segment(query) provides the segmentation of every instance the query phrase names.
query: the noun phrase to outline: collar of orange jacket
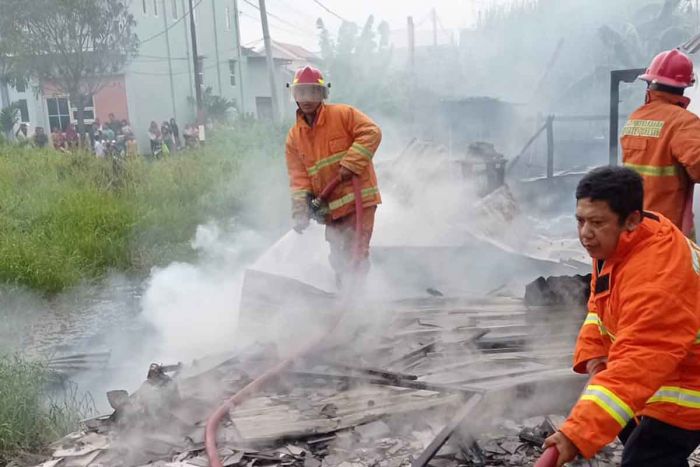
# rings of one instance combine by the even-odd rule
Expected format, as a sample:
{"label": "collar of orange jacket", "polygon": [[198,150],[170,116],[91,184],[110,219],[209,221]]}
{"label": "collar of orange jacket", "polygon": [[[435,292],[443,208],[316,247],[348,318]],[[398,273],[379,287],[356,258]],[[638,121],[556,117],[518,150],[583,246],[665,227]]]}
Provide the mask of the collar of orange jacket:
{"label": "collar of orange jacket", "polygon": [[[314,126],[324,125],[325,121],[325,103],[322,101],[316,112],[315,119],[313,125]],[[313,126],[311,124],[310,126],[304,117],[303,112],[298,108],[296,112],[297,116],[297,124],[303,126],[310,128]]]}
{"label": "collar of orange jacket", "polygon": [[679,106],[686,109],[690,103],[690,99],[687,97],[661,91],[648,90],[646,96],[646,103],[648,103],[656,101],[660,101]]}
{"label": "collar of orange jacket", "polygon": [[648,212],[644,212],[644,216],[642,221],[636,229],[632,231],[625,231],[620,235],[617,246],[613,255],[605,260],[605,265],[616,263],[624,260],[634,247],[655,233],[661,225],[660,219],[656,213]]}

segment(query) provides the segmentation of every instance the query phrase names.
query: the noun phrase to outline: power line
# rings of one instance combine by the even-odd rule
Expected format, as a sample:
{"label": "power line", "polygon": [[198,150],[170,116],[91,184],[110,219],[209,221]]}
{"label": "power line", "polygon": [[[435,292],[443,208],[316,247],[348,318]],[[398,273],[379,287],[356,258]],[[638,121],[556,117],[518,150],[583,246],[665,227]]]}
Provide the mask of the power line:
{"label": "power line", "polygon": [[314,2],[320,6],[329,13],[344,22],[351,22],[346,19],[327,7],[319,0],[313,0]]}
{"label": "power line", "polygon": [[[148,42],[159,37],[163,35],[184,19],[189,16],[189,10],[185,12],[184,11],[182,16],[176,20],[166,28],[164,30],[157,33],[147,38],[139,41],[142,44]],[[195,10],[203,0],[198,0],[194,6]],[[162,13],[165,14],[165,12]]]}
{"label": "power line", "polygon": [[[171,74],[174,75],[179,75],[191,73],[189,70],[184,70],[171,73],[167,72],[151,72],[135,70],[130,70],[127,72],[139,75],[162,76],[167,76]],[[225,59],[211,64],[201,69],[202,71],[214,69],[218,65],[226,63],[234,59]]]}
{"label": "power line", "polygon": [[[274,28],[280,31],[286,32],[286,33],[295,35],[301,38],[307,38],[309,34],[301,34],[300,32],[289,29],[278,25],[274,25]],[[242,10],[240,12],[241,16],[247,17],[257,22],[257,23],[261,23],[261,19]]]}
{"label": "power line", "polygon": [[317,19],[317,18],[310,14],[306,13],[303,12],[291,5],[291,3],[286,0],[276,0],[276,2],[280,2],[285,7],[289,10],[295,13],[298,17],[313,21],[315,23]]}
{"label": "power line", "polygon": [[189,58],[187,57],[178,57],[174,56],[166,57],[168,56],[163,56],[147,55],[139,54],[135,57],[135,61],[141,58],[149,59],[147,60],[142,60],[145,61],[167,61],[168,59],[173,60],[189,60]]}
{"label": "power line", "polygon": [[[272,13],[268,8],[267,13],[268,16],[281,22],[282,23],[292,27],[307,34],[315,34],[315,32],[310,32],[299,27],[299,26],[287,21]],[[259,6],[256,5],[249,0],[242,0],[247,4],[259,11]]]}

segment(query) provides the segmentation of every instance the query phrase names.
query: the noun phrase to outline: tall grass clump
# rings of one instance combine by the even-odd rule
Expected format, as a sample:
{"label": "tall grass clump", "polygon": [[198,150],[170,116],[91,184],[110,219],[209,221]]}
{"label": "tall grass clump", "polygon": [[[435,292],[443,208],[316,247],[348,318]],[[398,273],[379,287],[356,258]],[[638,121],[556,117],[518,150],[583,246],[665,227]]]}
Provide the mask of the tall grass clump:
{"label": "tall grass clump", "polygon": [[233,217],[240,207],[242,197],[250,187],[254,176],[240,169],[249,158],[283,165],[283,128],[259,123],[246,123],[236,128],[213,132],[206,145],[195,150],[179,152],[165,159],[153,161],[141,157],[122,161],[99,159],[87,153],[66,154],[47,149],[24,148],[0,144],[0,281],[27,286],[43,292],[54,293],[79,283],[98,279],[110,270],[139,273],[175,260],[187,260],[193,254],[189,245],[198,224],[223,216]]}
{"label": "tall grass clump", "polygon": [[49,394],[51,379],[49,371],[44,363],[28,361],[16,355],[0,355],[0,465],[21,454],[39,452],[50,442],[76,429],[80,419],[92,413],[91,406],[78,398],[75,390],[70,388],[57,399]]}

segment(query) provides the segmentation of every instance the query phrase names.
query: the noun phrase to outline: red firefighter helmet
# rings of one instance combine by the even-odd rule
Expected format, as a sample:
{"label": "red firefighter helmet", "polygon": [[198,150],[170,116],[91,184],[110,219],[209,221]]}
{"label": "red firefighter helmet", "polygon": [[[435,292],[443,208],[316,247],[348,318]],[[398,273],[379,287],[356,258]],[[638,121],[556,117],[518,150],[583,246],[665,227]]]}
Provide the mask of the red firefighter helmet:
{"label": "red firefighter helmet", "polygon": [[671,50],[662,52],[654,58],[644,74],[639,78],[651,83],[657,83],[668,86],[682,88],[686,88],[692,86],[695,82],[693,71],[693,63],[687,55],[678,49]]}
{"label": "red firefighter helmet", "polygon": [[328,97],[328,92],[330,87],[330,83],[326,83],[320,70],[310,66],[306,66],[298,69],[295,73],[292,83],[287,86],[291,88],[293,98],[296,101],[313,100],[317,99],[320,100]]}

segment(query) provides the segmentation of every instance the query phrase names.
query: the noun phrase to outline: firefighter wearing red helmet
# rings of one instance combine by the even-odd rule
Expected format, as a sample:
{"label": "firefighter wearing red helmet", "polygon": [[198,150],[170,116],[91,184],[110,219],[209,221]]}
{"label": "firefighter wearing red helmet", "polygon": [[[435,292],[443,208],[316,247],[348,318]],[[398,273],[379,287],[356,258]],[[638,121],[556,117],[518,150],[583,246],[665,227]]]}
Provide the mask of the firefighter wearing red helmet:
{"label": "firefighter wearing red helmet", "polygon": [[646,103],[632,113],[622,132],[621,141],[624,165],[635,170],[643,177],[645,189],[644,209],[659,212],[669,219],[689,237],[694,237],[692,206],[694,184],[700,181],[700,118],[686,109],[691,100],[684,96],[684,89],[694,85],[693,63],[690,58],[680,50],[674,49],[659,54],[653,59],[648,69],[640,78],[648,83]]}
{"label": "firefighter wearing red helmet", "polygon": [[[349,105],[325,103],[330,87],[319,70],[310,66],[298,69],[289,85],[292,96],[298,107],[296,123],[289,131],[286,142],[286,159],[292,197],[292,211],[294,230],[300,233],[307,228],[312,217],[326,225],[326,239],[330,247],[330,262],[336,274],[336,282],[340,288],[344,283],[344,277],[351,271],[352,259],[352,247],[355,241],[355,196],[351,179],[356,176],[360,179],[363,209],[360,245],[360,254],[362,261],[354,266],[355,270],[363,274],[369,269],[369,244],[373,230],[376,208],[381,201],[372,160],[381,140],[381,129],[366,115]],[[342,181],[327,199],[327,204],[321,212],[314,210],[310,200],[318,196],[325,187],[339,175]]]}

